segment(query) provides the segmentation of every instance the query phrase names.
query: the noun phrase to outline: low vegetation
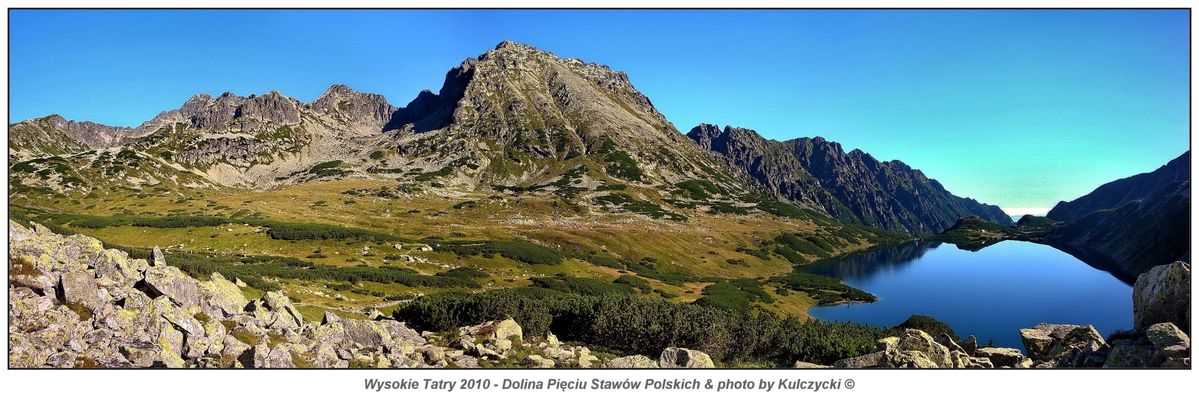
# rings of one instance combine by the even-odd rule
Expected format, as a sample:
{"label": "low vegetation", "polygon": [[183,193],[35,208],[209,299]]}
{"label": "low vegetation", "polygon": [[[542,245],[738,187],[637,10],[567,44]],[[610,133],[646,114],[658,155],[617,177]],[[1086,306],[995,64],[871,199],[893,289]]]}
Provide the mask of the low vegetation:
{"label": "low vegetation", "polygon": [[561,339],[597,345],[626,353],[657,354],[665,347],[674,346],[703,350],[716,359],[728,363],[764,364],[787,366],[797,360],[827,363],[873,351],[875,340],[895,333],[892,329],[855,324],[801,320],[777,315],[763,310],[736,310],[704,304],[673,303],[657,297],[612,293],[583,295],[542,288],[519,288],[481,292],[476,294],[444,293],[420,297],[396,311],[395,316],[423,330],[446,331],[480,321],[511,317],[521,324],[527,335],[539,336],[550,330]]}

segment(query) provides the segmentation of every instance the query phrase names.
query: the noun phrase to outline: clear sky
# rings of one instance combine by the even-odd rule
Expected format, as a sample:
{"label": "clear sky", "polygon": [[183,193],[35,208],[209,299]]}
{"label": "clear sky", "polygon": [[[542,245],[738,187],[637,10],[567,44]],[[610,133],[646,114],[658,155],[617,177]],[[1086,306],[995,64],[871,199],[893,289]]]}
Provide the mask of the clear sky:
{"label": "clear sky", "polygon": [[26,11],[10,11],[10,122],[57,113],[71,119],[134,126],[164,110],[176,108],[194,93],[263,93],[273,89],[307,102],[335,83],[386,96],[394,105],[403,106],[422,89],[438,89],[447,69],[508,39],[531,44],[565,57],[576,57],[626,71],[635,85],[684,133],[699,122],[748,127],[776,140],[819,135],[886,160],[900,159],[940,181],[952,192],[1004,207],[1050,207],[1059,200],[1076,198],[1106,181],[1154,169],[1189,149],[1189,16],[1187,11],[415,11]]}

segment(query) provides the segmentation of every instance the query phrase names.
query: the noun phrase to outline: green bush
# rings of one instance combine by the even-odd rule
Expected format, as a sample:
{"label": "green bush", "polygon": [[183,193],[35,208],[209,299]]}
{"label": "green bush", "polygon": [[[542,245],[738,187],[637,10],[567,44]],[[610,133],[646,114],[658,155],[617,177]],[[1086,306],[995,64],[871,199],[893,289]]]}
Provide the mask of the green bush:
{"label": "green bush", "polygon": [[751,279],[735,279],[710,285],[704,288],[702,292],[703,296],[694,302],[697,304],[735,310],[749,310],[755,302],[770,303],[774,301],[773,297],[763,289],[758,281]]}
{"label": "green bush", "polygon": [[628,285],[617,283],[608,283],[597,279],[589,278],[573,277],[562,275],[550,277],[536,277],[531,279],[532,283],[532,287],[544,288],[571,294],[582,295],[599,295],[609,293],[629,293],[633,289]]}
{"label": "green bush", "polygon": [[719,194],[723,192],[723,190],[717,186],[706,180],[688,180],[675,184],[675,186],[687,192],[692,200],[707,200],[714,194]]}
{"label": "green bush", "polygon": [[435,250],[452,252],[460,256],[469,256],[493,254],[500,255],[506,258],[530,264],[553,265],[561,263],[565,256],[559,251],[527,241],[486,240],[482,241],[437,241],[427,240]]}
{"label": "green bush", "polygon": [[874,302],[877,298],[873,295],[846,285],[834,278],[803,272],[793,272],[783,276],[774,277],[770,281],[793,290],[804,292],[816,299],[821,304],[832,304],[850,301],[859,302]]}
{"label": "green bush", "polygon": [[625,274],[620,276],[612,282],[616,284],[621,284],[632,288],[637,289],[643,293],[647,293],[651,292],[652,288],[649,282],[646,280],[637,276]]}
{"label": "green bush", "polygon": [[775,248],[774,252],[784,258],[790,262],[795,265],[801,265],[809,263],[808,259],[805,258],[793,250],[785,246],[779,246]]}
{"label": "green bush", "polygon": [[775,241],[797,252],[818,257],[828,257],[832,247],[824,243],[827,248],[823,247],[811,240],[820,240],[812,237],[802,238],[794,234],[783,233],[776,237]]}
{"label": "green bush", "polygon": [[358,228],[354,228],[337,225],[313,223],[298,223],[271,221],[255,221],[254,224],[268,227],[267,233],[271,238],[281,240],[351,240],[384,242],[399,241],[405,240],[388,234]]}
{"label": "green bush", "polygon": [[917,329],[925,332],[935,337],[940,334],[946,334],[955,340],[959,339],[953,329],[947,324],[929,316],[913,314],[902,323],[895,327],[899,329]]}

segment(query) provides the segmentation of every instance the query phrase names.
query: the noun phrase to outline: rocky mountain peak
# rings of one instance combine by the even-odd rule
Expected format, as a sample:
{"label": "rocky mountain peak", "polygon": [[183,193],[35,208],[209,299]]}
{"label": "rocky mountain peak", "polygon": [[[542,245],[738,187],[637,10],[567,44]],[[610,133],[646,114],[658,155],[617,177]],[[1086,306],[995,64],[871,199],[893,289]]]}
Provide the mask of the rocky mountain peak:
{"label": "rocky mountain peak", "polygon": [[316,111],[331,115],[344,117],[353,125],[362,127],[368,130],[379,131],[383,129],[397,109],[389,103],[382,95],[358,92],[342,84],[334,84],[309,105]]}
{"label": "rocky mountain peak", "polygon": [[[23,121],[13,126],[21,126],[16,129],[38,128],[43,129],[46,133],[55,134],[59,132],[64,134],[70,139],[78,142],[90,149],[104,148],[114,146],[119,144],[134,133],[133,128],[106,125],[89,121],[75,121],[69,120],[59,114],[52,114],[45,117]],[[66,144],[70,141],[61,141],[57,144]]]}
{"label": "rocky mountain peak", "polygon": [[[265,94],[243,97],[230,92],[225,92],[215,98],[205,94],[194,95],[179,108],[177,115],[193,127],[201,129],[224,128],[237,124],[239,128],[253,128],[262,123],[285,125],[297,124],[300,120],[300,111],[303,106],[298,100],[284,95],[277,91],[273,90]],[[168,112],[159,116],[159,118],[177,118]]]}

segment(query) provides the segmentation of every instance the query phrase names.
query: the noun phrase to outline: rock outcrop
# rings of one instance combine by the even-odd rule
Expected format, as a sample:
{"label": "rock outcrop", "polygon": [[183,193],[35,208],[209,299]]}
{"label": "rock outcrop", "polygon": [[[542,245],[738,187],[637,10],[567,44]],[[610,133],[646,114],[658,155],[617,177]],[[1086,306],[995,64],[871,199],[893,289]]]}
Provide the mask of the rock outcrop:
{"label": "rock outcrop", "polygon": [[1191,287],[1191,269],[1188,263],[1179,261],[1166,265],[1157,266],[1138,277],[1134,285],[1133,297],[1134,309],[1134,328],[1145,328],[1155,323],[1170,322],[1189,332],[1191,319],[1190,311]]}

